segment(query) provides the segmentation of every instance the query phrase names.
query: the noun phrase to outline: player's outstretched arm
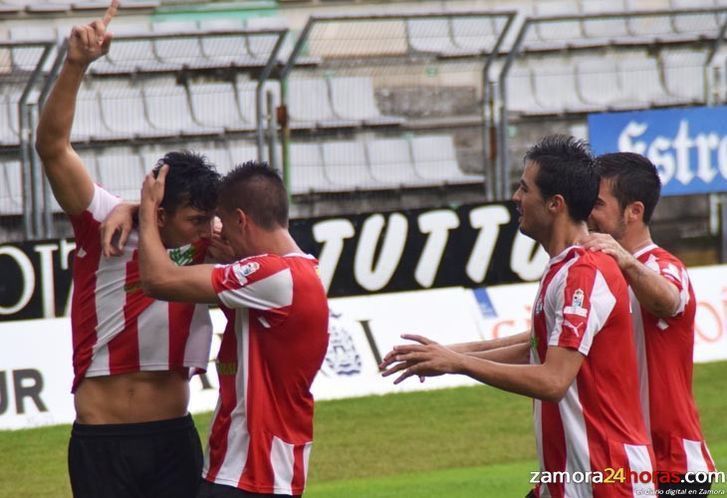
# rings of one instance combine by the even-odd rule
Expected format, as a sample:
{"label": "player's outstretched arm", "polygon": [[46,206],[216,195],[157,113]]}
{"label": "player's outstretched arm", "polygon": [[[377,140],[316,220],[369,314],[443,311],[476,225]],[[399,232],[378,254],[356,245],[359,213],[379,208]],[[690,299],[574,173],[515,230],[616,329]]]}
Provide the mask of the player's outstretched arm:
{"label": "player's outstretched arm", "polygon": [[395,347],[393,352],[397,362],[382,373],[385,377],[404,370],[394,382],[398,384],[410,376],[435,376],[449,373],[466,375],[481,382],[503,390],[546,401],[557,402],[562,399],[581,367],[584,357],[576,350],[552,346],[548,350],[545,363],[538,365],[521,365],[505,364],[478,358],[465,354],[457,353],[424,337],[412,335],[404,336],[418,343],[409,345]]}
{"label": "player's outstretched arm", "polygon": [[139,211],[139,264],[141,283],[145,293],[155,298],[164,300],[206,303],[216,303],[218,299],[212,284],[213,265],[176,266],[170,259],[163,245],[158,228],[158,210],[164,195],[164,182],[169,169],[167,164],[160,169],[157,179],[151,173],[146,176],[143,186]]}
{"label": "player's outstretched arm", "polygon": [[530,331],[508,336],[494,339],[481,341],[476,341],[464,343],[451,344],[447,346],[454,351],[462,353],[476,353],[488,351],[494,349],[512,346],[525,343],[529,343],[530,339]]}
{"label": "player's outstretched arm", "polygon": [[467,355],[477,358],[484,359],[500,363],[515,364],[525,364],[529,363],[530,351],[530,342],[521,342],[484,351],[468,352]]}
{"label": "player's outstretched arm", "polygon": [[103,19],[97,20],[87,25],[74,27],[68,41],[68,50],[65,63],[42,111],[37,129],[36,148],[42,161],[44,169],[58,203],[66,213],[73,215],[84,211],[90,203],[93,195],[93,183],[80,158],[71,146],[70,137],[76,104],[77,94],[87,67],[92,62],[108,52],[111,38],[106,31],[107,26],[115,14],[119,1],[114,0],[109,7]]}

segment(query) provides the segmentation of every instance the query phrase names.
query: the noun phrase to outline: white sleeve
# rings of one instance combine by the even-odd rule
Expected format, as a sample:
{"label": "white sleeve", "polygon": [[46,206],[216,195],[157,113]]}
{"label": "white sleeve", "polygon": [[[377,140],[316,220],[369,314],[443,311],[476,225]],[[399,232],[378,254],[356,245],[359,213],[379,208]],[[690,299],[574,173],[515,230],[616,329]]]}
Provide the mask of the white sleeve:
{"label": "white sleeve", "polygon": [[90,203],[86,210],[98,221],[103,221],[106,217],[113,209],[115,207],[123,201],[120,198],[115,196],[97,184],[94,184],[94,193]]}

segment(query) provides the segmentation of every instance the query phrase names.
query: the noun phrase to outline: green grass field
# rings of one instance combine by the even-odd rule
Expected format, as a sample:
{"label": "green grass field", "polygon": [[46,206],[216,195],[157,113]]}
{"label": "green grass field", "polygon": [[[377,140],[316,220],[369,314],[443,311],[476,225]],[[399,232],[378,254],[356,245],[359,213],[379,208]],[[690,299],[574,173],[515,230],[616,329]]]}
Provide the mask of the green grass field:
{"label": "green grass field", "polygon": [[[531,418],[531,402],[527,399],[482,386],[317,403],[316,438],[310,465],[308,498],[416,498],[523,497],[529,489],[529,472],[536,469]],[[71,497],[66,474],[66,448],[69,431],[68,425],[28,430],[0,432],[0,497],[47,498]],[[723,393],[727,376],[727,361],[695,366],[695,391],[705,432],[713,455],[720,469],[727,469],[727,396]],[[202,437],[206,436],[210,413],[195,417]],[[725,493],[727,486],[719,483],[714,489]]]}

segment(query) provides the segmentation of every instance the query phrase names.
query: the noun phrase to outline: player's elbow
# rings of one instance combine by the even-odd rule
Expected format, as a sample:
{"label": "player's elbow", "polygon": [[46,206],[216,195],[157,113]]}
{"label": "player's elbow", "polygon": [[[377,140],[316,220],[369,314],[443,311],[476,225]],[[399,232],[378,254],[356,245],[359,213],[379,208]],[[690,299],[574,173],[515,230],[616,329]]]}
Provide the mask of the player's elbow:
{"label": "player's elbow", "polygon": [[546,401],[556,403],[560,402],[565,396],[568,389],[569,385],[564,382],[560,379],[546,379],[544,383],[542,391],[539,397],[542,401]]}
{"label": "player's elbow", "polygon": [[157,299],[161,298],[164,291],[164,285],[163,280],[160,275],[157,275],[153,272],[146,272],[142,271],[140,277],[141,288],[144,295]]}
{"label": "player's elbow", "polygon": [[658,318],[671,318],[677,315],[680,310],[680,304],[679,296],[674,297],[669,295],[669,298],[655,300],[650,307],[649,311]]}
{"label": "player's elbow", "polygon": [[67,148],[65,143],[47,139],[44,134],[39,134],[39,135],[35,142],[35,148],[45,168],[48,168],[48,165],[54,164],[56,159],[61,157],[66,152]]}

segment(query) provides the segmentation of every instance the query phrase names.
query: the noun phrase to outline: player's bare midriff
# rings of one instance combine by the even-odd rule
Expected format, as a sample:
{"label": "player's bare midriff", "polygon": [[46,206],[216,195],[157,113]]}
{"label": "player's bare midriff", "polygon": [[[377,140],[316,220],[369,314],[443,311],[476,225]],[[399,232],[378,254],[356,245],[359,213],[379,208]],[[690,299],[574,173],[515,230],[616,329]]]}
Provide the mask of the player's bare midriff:
{"label": "player's bare midriff", "polygon": [[188,373],[186,368],[173,371],[136,372],[109,376],[87,378],[82,381],[75,394],[76,422],[83,424],[114,424],[137,423],[164,420],[185,416],[188,408],[189,394]]}

